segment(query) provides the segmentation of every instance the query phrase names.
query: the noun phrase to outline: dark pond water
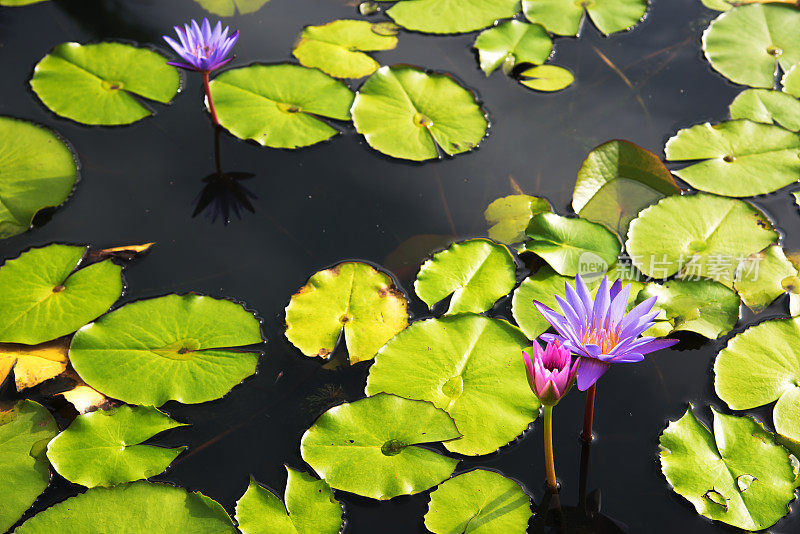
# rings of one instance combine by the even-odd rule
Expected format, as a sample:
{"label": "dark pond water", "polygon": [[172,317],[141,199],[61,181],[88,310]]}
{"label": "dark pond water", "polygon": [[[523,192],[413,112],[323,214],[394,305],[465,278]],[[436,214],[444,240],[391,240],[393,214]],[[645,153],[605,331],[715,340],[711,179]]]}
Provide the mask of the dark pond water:
{"label": "dark pond water", "polygon": [[[631,32],[604,39],[589,25],[579,39],[557,39],[554,63],[575,71],[577,83],[559,94],[535,94],[499,73],[486,79],[470,50],[474,35],[438,37],[401,33],[398,49],[377,55],[380,63],[410,63],[451,72],[479,95],[491,117],[490,135],[475,153],[425,165],[410,165],[376,154],[350,128],[330,142],[297,151],[270,150],[223,135],[220,148],[223,170],[254,174],[243,183],[252,194],[253,214],[246,210],[228,225],[192,213],[214,167],[213,132],[202,106],[200,78],[190,75],[174,104],[132,127],[90,128],[54,116],[38,102],[26,85],[35,63],[59,42],[119,39],[158,44],[171,26],[205,14],[192,0],[59,0],[25,8],[0,10],[0,113],[39,122],[56,130],[71,142],[81,159],[81,180],[71,200],[31,232],[0,242],[0,257],[14,257],[27,248],[56,241],[104,246],[156,241],[155,249],[126,268],[126,301],[169,293],[190,291],[240,299],[261,315],[267,343],[258,373],[221,400],[194,406],[166,405],[168,413],[193,425],[166,435],[161,442],[191,447],[161,478],[217,499],[231,513],[250,476],[282,492],[285,482],[284,464],[302,468],[298,441],[305,430],[330,404],[362,397],[368,364],[331,372],[301,355],[283,337],[283,307],[311,273],[345,259],[363,259],[392,269],[406,289],[411,289],[418,259],[444,241],[486,234],[482,211],[495,198],[513,193],[510,176],[528,193],[548,197],[559,211],[567,211],[577,170],[589,149],[611,138],[626,138],[660,154],[666,139],[680,127],[727,118],[727,106],[740,90],[713,73],[699,51],[700,32],[715,15],[696,0],[654,0],[646,21]],[[599,385],[595,424],[599,439],[594,443],[588,487],[602,489],[602,511],[637,533],[733,532],[698,516],[689,504],[671,492],[659,469],[657,440],[668,419],[678,419],[692,401],[708,420],[707,405],[725,408],[714,395],[711,366],[722,341],[700,345],[685,341],[677,350],[663,351],[640,364],[616,367]],[[303,26],[358,15],[350,0],[273,0],[257,13],[229,20],[241,33],[236,65],[289,60],[292,44]],[[427,508],[427,493],[382,503],[342,493],[350,533],[426,532],[421,519]],[[541,455],[541,426],[539,421],[518,442],[495,455],[462,461],[459,471],[481,466],[499,470],[525,484],[538,502],[542,498],[544,474]],[[577,503],[583,394],[572,394],[556,409],[555,434],[558,472],[563,481],[562,504]],[[798,228],[798,212],[785,192],[757,199],[783,229]],[[80,490],[57,476],[35,508],[40,510]],[[770,531],[785,534],[800,531],[800,516],[795,512]],[[416,247],[397,247],[416,236],[431,236]],[[412,297],[413,316],[425,316],[425,305]],[[786,245],[797,251],[799,231]],[[608,64],[620,69],[634,90]]]}

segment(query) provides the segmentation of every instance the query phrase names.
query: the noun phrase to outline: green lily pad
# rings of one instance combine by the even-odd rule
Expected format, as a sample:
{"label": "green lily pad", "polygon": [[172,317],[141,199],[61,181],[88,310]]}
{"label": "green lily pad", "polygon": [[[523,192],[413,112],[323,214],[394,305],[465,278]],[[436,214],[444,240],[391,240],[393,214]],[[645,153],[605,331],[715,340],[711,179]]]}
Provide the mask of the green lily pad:
{"label": "green lily pad", "polygon": [[725,196],[743,197],[769,193],[797,181],[800,174],[800,134],[788,131],[778,126],[758,123],[747,120],[736,120],[713,125],[706,123],[681,130],[666,143],[665,152],[668,161],[686,161],[705,160],[674,171],[673,173],[697,189]]}
{"label": "green lily pad", "polygon": [[0,333],[0,342],[20,343],[34,345],[69,334],[106,312],[122,294],[121,268],[108,260],[93,264],[76,271],[86,251],[86,247],[55,244],[40,248],[30,249],[15,259],[9,260],[0,268]]}
{"label": "green lily pad", "polygon": [[779,125],[786,129],[796,132],[800,130],[800,101],[785,93],[778,91],[762,89],[748,89],[739,94],[731,104],[729,108],[732,119],[748,119],[755,122]]}
{"label": "green lily pad", "polygon": [[775,443],[774,437],[752,418],[727,415],[714,411],[713,435],[695,416],[691,406],[680,420],[670,423],[660,438],[662,471],[676,492],[691,502],[699,514],[749,531],[764,529],[772,525],[789,512],[788,503],[794,499],[794,471],[787,451]]}
{"label": "green lily pad", "polygon": [[478,50],[478,55],[481,69],[489,76],[495,69],[502,66],[504,72],[510,73],[517,64],[530,63],[537,65],[544,63],[549,57],[552,51],[552,42],[547,32],[540,24],[530,24],[515,20],[511,20],[502,23],[495,27],[483,31],[475,40],[474,48]]}
{"label": "green lily pad", "polygon": [[435,254],[421,266],[414,285],[417,295],[430,307],[452,294],[447,314],[466,312],[482,312],[491,308],[496,301],[510,292],[516,284],[516,265],[513,257],[506,247],[486,239],[474,239],[454,244],[448,248]]}
{"label": "green lily pad", "polygon": [[329,485],[323,480],[315,479],[306,473],[287,467],[287,483],[283,502],[275,493],[251,480],[246,492],[236,505],[236,517],[240,530],[245,534],[265,534],[273,532],[291,534],[338,534],[343,527],[342,506],[336,499]]}
{"label": "green lily pad", "polygon": [[180,77],[176,68],[167,64],[167,58],[152,50],[114,42],[107,42],[83,45],[69,41],[58,46],[35,66],[30,86],[46,107],[55,113],[80,123],[95,125],[123,125],[132,123],[151,115],[152,111],[135,97],[140,97],[160,103],[169,103],[176,94],[180,86]]}
{"label": "green lily pad", "polygon": [[44,407],[31,400],[21,400],[8,411],[0,408],[0,492],[3,496],[3,504],[0,508],[0,531],[5,532],[16,522],[46,488],[50,480],[49,464],[44,453],[47,444],[58,432],[58,428],[52,416]]}
{"label": "green lily pad", "polygon": [[794,6],[774,4],[754,4],[734,8],[719,15],[709,26],[703,34],[703,47],[706,57],[716,71],[737,84],[772,89],[775,83],[776,63],[784,72],[800,61],[800,35],[796,30],[800,22],[800,12]]}
{"label": "green lily pad", "polygon": [[27,231],[36,213],[45,208],[58,206],[65,201],[74,187],[77,177],[76,160],[69,148],[58,136],[51,131],[28,122],[0,116],[0,240]]}
{"label": "green lily pad", "polygon": [[289,64],[256,65],[228,70],[211,81],[211,92],[220,123],[234,135],[240,138],[253,140],[262,145],[275,148],[300,148],[318,143],[337,135],[339,131],[319,117],[345,121],[350,120],[350,109],[354,95],[345,84],[315,69]]}
{"label": "green lily pad", "polygon": [[460,434],[453,421],[447,413],[428,402],[411,400],[392,395],[381,394],[330,408],[304,434],[301,441],[302,458],[332,487],[367,497],[384,500],[398,496],[418,493],[438,484],[451,475],[459,461],[416,445],[458,438]]}
{"label": "green lily pad", "polygon": [[364,52],[394,49],[397,45],[396,28],[389,26],[385,23],[374,23],[358,20],[338,20],[319,26],[305,27],[292,53],[302,65],[318,69],[336,78],[360,78],[371,74],[380,67],[379,63]]}
{"label": "green lily pad", "polygon": [[407,302],[403,293],[395,287],[393,280],[386,274],[365,263],[347,262],[316,273],[308,281],[292,298],[286,309],[286,338],[307,356],[316,357],[326,357],[333,351],[343,330],[351,364],[368,360],[391,338],[408,325]]}
{"label": "green lily pad", "polygon": [[746,305],[755,313],[759,313],[776,299],[787,292],[791,295],[800,297],[800,279],[798,279],[798,269],[786,258],[782,247],[775,245],[749,257],[739,266],[734,283],[734,287]]}
{"label": "green lily pad", "polygon": [[646,13],[648,4],[647,0],[587,0],[583,1],[565,0],[523,0],[522,4],[524,13],[528,20],[541,24],[549,31],[558,35],[576,36],[580,32],[585,10],[589,17],[598,29],[605,35],[629,29],[639,23]]}
{"label": "green lily pad", "polygon": [[792,192],[793,197],[794,195],[795,201],[795,202],[800,209],[800,192]]}
{"label": "green lily pad", "polygon": [[574,75],[567,69],[553,65],[541,65],[527,69],[520,73],[520,83],[530,88],[538,91],[553,92],[562,90],[572,84],[574,80]]}
{"label": "green lily pad", "polygon": [[435,534],[451,534],[455,533],[480,534],[526,532],[531,513],[530,498],[518,483],[495,472],[482,469],[476,469],[445,481],[431,494],[428,511],[425,515],[425,527]]}
{"label": "green lily pad", "polygon": [[69,481],[89,487],[108,486],[144,479],[163,472],[169,465],[186,447],[172,449],[141,444],[162,431],[184,425],[173,420],[158,409],[147,406],[128,406],[124,405],[107,411],[99,410],[77,417],[68,428],[49,443],[47,450],[47,456],[56,471]]}
{"label": "green lily pad", "polygon": [[202,8],[214,14],[226,17],[230,17],[237,13],[241,15],[245,14],[254,13],[263,7],[270,0],[195,0]]}
{"label": "green lily pad", "polygon": [[666,318],[673,326],[672,331],[685,331],[694,332],[710,339],[715,339],[725,334],[735,327],[740,315],[740,298],[732,289],[712,280],[698,279],[700,280],[673,280],[662,283],[648,283],[639,294],[637,301],[641,302],[653,296],[657,297],[656,306],[666,313]]}
{"label": "green lily pad", "polygon": [[521,242],[527,239],[525,231],[533,215],[538,213],[552,211],[549,202],[543,198],[519,194],[499,198],[490,203],[483,215],[489,225],[488,235],[492,240],[509,245]]}
{"label": "green lily pad", "polygon": [[396,23],[407,29],[425,33],[446,34],[470,32],[491,26],[498,19],[511,18],[519,12],[519,0],[403,0],[398,2],[386,12]]}
{"label": "green lily pad", "polygon": [[775,232],[769,219],[758,209],[744,201],[700,193],[695,195],[673,196],[666,197],[657,204],[642,211],[639,216],[631,222],[626,247],[634,265],[648,276],[658,279],[667,278],[680,272],[685,277],[698,276],[717,280],[731,287],[736,268],[742,260],[778,241],[780,235]]}
{"label": "green lily pad", "polygon": [[795,441],[800,441],[800,424],[796,416],[800,411],[800,352],[796,349],[800,343],[800,318],[765,321],[733,337],[717,357],[714,367],[715,375],[715,388],[719,397],[733,409],[740,410],[750,409],[776,401],[773,416],[776,432]]}
{"label": "green lily pad", "polygon": [[191,294],[173,295],[138,301],[121,307],[80,329],[73,337],[69,354],[73,367],[87,384],[107,396],[132,404],[159,406],[170,400],[191,404],[220,398],[241,381],[255,372],[259,354],[228,348],[262,343],[259,321],[252,314],[234,302]]}
{"label": "green lily pad", "polygon": [[522,433],[538,415],[539,403],[528,387],[522,352],[530,343],[522,331],[505,321],[469,313],[415,322],[380,349],[370,370],[366,388],[367,396],[385,392],[409,398],[429,401],[451,415],[463,437],[443,444],[452,452],[467,455],[488,454],[509,443]]}
{"label": "green lily pad", "polygon": [[591,258],[605,263],[606,268],[615,263],[622,248],[617,237],[601,225],[583,219],[563,217],[553,213],[541,213],[534,216],[528,226],[526,232],[530,239],[525,245],[525,251],[535,253],[543,259],[561,275],[574,276],[579,273],[581,263]]}
{"label": "green lily pad", "polygon": [[800,99],[800,69],[799,64],[796,64],[788,69],[784,74],[781,81],[783,92]]}
{"label": "green lily pad", "polygon": [[144,532],[175,532],[213,534],[236,534],[237,530],[222,506],[202,493],[190,493],[183,489],[172,485],[140,481],[108,488],[100,487],[90,489],[84,493],[58,503],[29,519],[15,530],[13,534],[51,534],[55,532],[78,532],[82,534],[128,534]]}
{"label": "green lily pad", "polygon": [[[439,157],[439,149],[446,154],[453,155],[469,151],[476,147],[486,133],[488,122],[473,93],[462,87],[448,74],[429,74],[410,66],[384,67],[377,70],[360,88],[352,107],[353,122],[358,132],[362,134],[371,147],[393,157],[420,161]],[[421,0],[405,0],[397,4],[416,2]]]}
{"label": "green lily pad", "polygon": [[13,7],[25,6],[29,5],[43,2],[49,0],[0,0],[0,6]]}

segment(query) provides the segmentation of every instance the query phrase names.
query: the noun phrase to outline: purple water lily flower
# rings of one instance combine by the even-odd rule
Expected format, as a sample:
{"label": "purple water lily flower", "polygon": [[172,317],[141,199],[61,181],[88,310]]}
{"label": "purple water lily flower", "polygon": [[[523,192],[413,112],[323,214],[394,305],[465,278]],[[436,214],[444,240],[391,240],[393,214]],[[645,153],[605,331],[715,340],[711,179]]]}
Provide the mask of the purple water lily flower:
{"label": "purple water lily flower", "polygon": [[543,351],[541,347],[535,340],[532,347],[533,359],[523,350],[523,355],[526,367],[528,381],[531,388],[542,404],[546,406],[552,406],[558,403],[563,396],[568,392],[573,383],[579,362],[577,358],[573,365],[570,351],[562,346],[558,340],[552,340]]}
{"label": "purple water lily flower", "polygon": [[200,25],[194,20],[184,25],[184,29],[177,26],[173,27],[180,41],[180,44],[168,36],[162,37],[185,62],[168,62],[171,65],[190,70],[208,73],[228,63],[232,58],[227,56],[236,42],[239,35],[238,30],[228,37],[229,28],[227,26],[223,29],[220,21],[212,30],[209,20],[205,17]]}
{"label": "purple water lily flower", "polygon": [[548,342],[557,339],[568,349],[580,357],[580,363],[577,373],[577,385],[579,390],[584,391],[590,388],[609,368],[612,363],[626,363],[642,361],[646,354],[674,345],[679,340],[640,336],[654,324],[653,319],[658,315],[658,311],[652,311],[657,297],[651,297],[626,313],[626,309],[630,291],[630,285],[623,286],[619,279],[609,288],[608,278],[604,277],[593,300],[588,288],[581,278],[577,276],[574,288],[566,283],[566,299],[555,296],[564,316],[559,315],[539,301],[534,301],[535,306],[559,334],[544,334],[539,338]]}

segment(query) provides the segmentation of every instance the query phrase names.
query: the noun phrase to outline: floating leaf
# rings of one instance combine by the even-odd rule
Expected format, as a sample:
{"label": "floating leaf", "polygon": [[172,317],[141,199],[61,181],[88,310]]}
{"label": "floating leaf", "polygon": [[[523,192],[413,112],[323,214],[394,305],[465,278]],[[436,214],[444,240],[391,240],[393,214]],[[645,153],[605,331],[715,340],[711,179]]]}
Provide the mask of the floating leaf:
{"label": "floating leaf", "polygon": [[748,89],[739,94],[731,104],[729,108],[732,119],[748,119],[755,122],[779,125],[789,130],[797,132],[800,128],[800,101],[785,93],[778,91],[762,89]]}
{"label": "floating leaf", "polygon": [[332,352],[343,330],[351,364],[368,360],[391,338],[408,325],[407,302],[402,292],[398,290],[389,276],[364,263],[346,262],[316,273],[307,282],[292,298],[286,309],[286,338],[307,356],[326,357]]}
{"label": "floating leaf", "polygon": [[788,292],[792,295],[800,296],[800,279],[798,279],[798,270],[786,257],[781,246],[774,245],[761,252],[748,257],[739,267],[735,277],[734,286],[746,305],[756,313],[761,312],[778,297]]}
{"label": "floating leaf", "polygon": [[773,419],[777,432],[795,441],[800,441],[800,424],[797,415],[800,411],[800,352],[796,349],[800,343],[800,319],[792,318],[762,322],[733,337],[717,357],[714,367],[715,375],[715,388],[719,397],[733,409],[742,410],[758,407],[777,400],[774,410]]}
{"label": "floating leaf", "polygon": [[211,92],[220,123],[238,138],[254,140],[262,145],[277,148],[297,148],[312,145],[328,139],[340,132],[319,117],[346,121],[350,119],[350,108],[353,101],[353,94],[345,84],[315,69],[289,64],[256,65],[228,70],[215,78],[211,83]]}
{"label": "floating leaf", "polygon": [[521,352],[530,345],[527,337],[517,328],[504,321],[468,313],[415,322],[385,345],[379,352],[369,374],[366,389],[368,395],[386,392],[409,398],[429,401],[451,415],[463,438],[445,443],[447,450],[466,455],[479,455],[494,452],[520,435],[538,415],[538,400],[530,393]]}
{"label": "floating leaf", "polygon": [[435,534],[512,532],[526,532],[531,513],[530,498],[518,483],[495,472],[482,469],[476,469],[445,481],[431,494],[428,512],[425,515],[425,527]]}
{"label": "floating leaf", "polygon": [[276,494],[251,480],[246,492],[236,505],[236,517],[240,530],[245,534],[291,533],[302,534],[338,534],[343,527],[342,506],[336,499],[328,484],[323,480],[315,479],[306,473],[295,470],[287,466],[287,483],[283,502]]}
{"label": "floating leaf", "polygon": [[697,189],[730,197],[743,197],[769,193],[797,181],[800,174],[800,135],[777,126],[758,123],[747,120],[736,120],[713,125],[706,123],[681,130],[666,143],[665,152],[668,161],[682,161],[705,160],[672,172]]}
{"label": "floating leaf", "polygon": [[541,24],[554,34],[575,36],[579,33],[585,10],[596,27],[605,35],[629,29],[639,23],[646,13],[648,0],[597,0],[578,2],[559,0],[523,0],[522,4],[524,13],[528,20]]}
{"label": "floating leaf", "polygon": [[391,395],[381,394],[332,408],[323,414],[301,438],[301,456],[332,487],[367,497],[384,500],[398,496],[418,493],[440,483],[451,475],[459,461],[415,445],[459,438],[460,434],[449,415],[428,402],[411,400]]}
{"label": "floating leaf", "polygon": [[76,161],[71,151],[61,139],[51,131],[31,123],[0,116],[0,240],[24,232],[29,228],[36,213],[45,208],[58,206],[64,202],[74,187],[77,177]]}
{"label": "floating leaf", "polygon": [[169,465],[186,447],[168,449],[141,443],[161,432],[184,425],[155,408],[147,406],[128,406],[124,405],[106,411],[100,410],[78,416],[71,425],[48,444],[47,456],[56,471],[69,481],[89,487],[110,486],[147,478],[163,472]]}
{"label": "floating leaf", "polygon": [[703,5],[710,9],[721,11],[726,11],[741,5],[757,3],[776,3],[795,4],[797,0],[702,0]]}
{"label": "floating leaf", "polygon": [[70,360],[75,370],[88,385],[111,397],[128,403],[159,406],[171,399],[186,403],[198,403],[220,398],[241,381],[255,372],[259,354],[227,348],[262,343],[259,321],[252,314],[234,302],[191,294],[187,295],[169,295],[127,304],[79,330],[73,338],[70,349]]}
{"label": "floating leaf", "polygon": [[525,243],[525,251],[535,253],[546,261],[560,274],[567,276],[575,276],[580,271],[580,264],[588,259],[597,260],[605,263],[605,268],[615,263],[622,248],[617,237],[602,226],[579,218],[568,218],[552,213],[539,213],[532,218],[526,231],[531,240]]}
{"label": "floating leaf", "polygon": [[33,90],[45,105],[56,114],[85,124],[100,125],[123,125],[132,123],[152,114],[151,110],[140,102],[136,96],[162,103],[169,103],[180,87],[180,78],[176,68],[167,64],[167,59],[155,51],[115,42],[107,42],[85,45],[69,42],[58,46],[36,65],[30,84]]}
{"label": "floating leaf", "polygon": [[659,203],[644,210],[631,222],[626,247],[634,265],[648,276],[658,279],[666,278],[681,272],[684,277],[699,276],[714,279],[731,287],[734,272],[742,260],[776,242],[779,237],[768,218],[758,209],[743,201],[700,193],[695,195],[671,196],[662,199]]}
{"label": "floating leaf", "polygon": [[499,198],[493,201],[487,208],[484,213],[487,224],[491,225],[488,231],[489,237],[494,240],[508,245],[521,242],[527,238],[525,232],[531,218],[538,213],[552,211],[549,202],[543,198],[519,194]]}
{"label": "floating leaf", "polygon": [[15,259],[9,260],[0,268],[0,333],[0,342],[21,343],[32,345],[55,339],[71,333],[104,313],[120,296],[122,291],[121,268],[110,261],[96,263],[76,271],[86,251],[85,247],[55,244],[40,248],[30,249]]}
{"label": "floating leaf", "polygon": [[459,243],[455,243],[445,250],[438,252],[421,266],[414,285],[417,295],[430,307],[452,294],[447,314],[466,312],[482,312],[491,308],[496,301],[510,292],[516,284],[516,267],[513,256],[506,247],[485,239],[473,239]]}
{"label": "floating leaf", "polygon": [[363,52],[394,49],[397,44],[396,29],[387,31],[385,23],[373,23],[357,20],[337,20],[321,26],[309,26],[304,29],[292,53],[302,65],[318,69],[336,78],[359,78],[370,75],[381,66],[378,62]]}
{"label": "floating leaf", "polygon": [[112,407],[112,401],[94,389],[88,386],[83,383],[79,383],[72,388],[59,394],[72,405],[79,414],[85,414],[99,409],[106,410]]}
{"label": "floating leaf", "polygon": [[789,512],[788,504],[794,497],[794,475],[788,452],[774,442],[774,437],[753,419],[722,414],[714,411],[714,435],[695,416],[691,406],[680,420],[670,423],[660,438],[662,471],[676,492],[691,502],[699,514],[747,530],[762,530],[772,525]]}
{"label": "floating leaf", "polygon": [[49,0],[0,0],[0,6],[14,7],[23,6],[44,2]]}
{"label": "floating leaf", "polygon": [[[469,151],[476,147],[486,133],[488,123],[473,94],[459,85],[451,76],[442,74],[428,74],[417,68],[408,66],[384,67],[379,69],[363,84],[355,98],[352,110],[354,124],[358,132],[362,134],[372,148],[394,157],[420,161],[439,157],[439,149],[450,156]],[[421,0],[404,0],[404,2],[416,2]]]}
{"label": "floating leaf", "polygon": [[8,411],[0,408],[0,493],[3,497],[3,503],[0,507],[0,531],[5,532],[16,522],[46,488],[50,480],[49,465],[44,453],[47,444],[58,432],[58,428],[52,416],[44,407],[31,400],[21,400]]}
{"label": "floating leaf", "polygon": [[4,381],[13,369],[17,391],[32,387],[57,376],[66,369],[68,361],[67,355],[69,340],[64,338],[33,346],[13,343],[0,343],[0,384]]}
{"label": "floating leaf", "polygon": [[795,64],[784,73],[781,82],[784,92],[796,98],[800,98],[800,69],[799,64]]}
{"label": "floating leaf", "polygon": [[445,34],[469,32],[482,29],[490,26],[498,19],[511,18],[519,12],[519,0],[461,0],[457,1],[449,0],[403,0],[398,2],[386,12],[397,24],[407,29],[427,33]]}
{"label": "floating leaf", "polygon": [[99,534],[137,532],[154,532],[221,534],[234,534],[238,532],[223,507],[213,500],[200,493],[190,493],[183,489],[170,485],[141,481],[107,488],[100,487],[90,489],[84,493],[58,503],[29,519],[14,531],[15,534],[51,534],[55,532],[78,532],[82,534]]}
{"label": "floating leaf", "polygon": [[520,73],[520,83],[534,90],[550,92],[559,91],[573,83],[574,79],[574,75],[567,69],[553,65],[541,65],[527,69]]}
{"label": "floating leaf", "polygon": [[542,64],[549,58],[552,50],[552,42],[546,30],[538,24],[530,24],[514,20],[510,20],[482,32],[475,40],[474,48],[477,49],[481,68],[488,76],[501,65],[505,73],[510,73],[516,65],[525,63]]}
{"label": "floating leaf", "polygon": [[714,69],[733,82],[753,87],[774,88],[777,64],[784,72],[800,61],[800,35],[796,30],[800,22],[800,13],[795,6],[773,4],[767,5],[755,4],[735,8],[721,14],[712,22],[703,34],[703,47],[706,57]]}
{"label": "floating leaf", "polygon": [[220,16],[229,17],[237,13],[242,15],[256,12],[270,0],[195,0],[202,8],[212,13]]}
{"label": "floating leaf", "polygon": [[148,251],[155,243],[152,242],[139,245],[134,245],[120,246],[97,250],[90,250],[87,257],[93,261],[98,261],[111,258],[116,258],[125,261],[130,261],[140,255]]}

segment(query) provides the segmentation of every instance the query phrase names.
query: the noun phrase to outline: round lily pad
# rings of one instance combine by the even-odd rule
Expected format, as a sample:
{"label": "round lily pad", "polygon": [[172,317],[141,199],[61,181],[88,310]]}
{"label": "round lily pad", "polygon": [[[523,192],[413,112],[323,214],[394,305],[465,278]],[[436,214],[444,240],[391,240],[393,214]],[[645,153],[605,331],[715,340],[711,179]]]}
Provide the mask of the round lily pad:
{"label": "round lily pad", "polygon": [[303,534],[338,534],[343,528],[342,506],[336,499],[329,485],[323,480],[316,479],[306,473],[287,467],[287,482],[283,501],[272,491],[261,486],[251,479],[248,489],[236,505],[236,517],[240,531],[246,534],[261,534],[269,532]]}
{"label": "round lily pad", "polygon": [[8,375],[13,371],[15,379],[15,384],[17,391],[32,387],[57,376],[66,370],[68,362],[67,354],[69,343],[68,338],[64,338],[33,346],[13,343],[0,343],[0,384],[2,384]]}
{"label": "round lily pad", "polygon": [[384,500],[398,496],[418,493],[438,484],[451,475],[459,461],[415,445],[459,438],[460,434],[453,421],[447,413],[428,402],[411,400],[393,395],[381,394],[331,408],[320,416],[301,438],[301,456],[332,487],[367,497]]}
{"label": "round lily pad", "polygon": [[488,454],[509,443],[523,432],[538,415],[539,403],[528,387],[522,352],[530,343],[522,331],[505,321],[469,313],[415,322],[380,349],[370,370],[366,388],[368,396],[384,392],[409,398],[429,401],[451,415],[463,438],[445,443],[447,450],[466,455]]}
{"label": "round lily pad", "polygon": [[35,66],[30,84],[33,90],[45,105],[56,114],[84,124],[101,125],[123,125],[132,123],[152,114],[151,110],[136,97],[163,103],[169,103],[180,87],[180,78],[176,68],[167,64],[167,58],[152,50],[114,42],[107,42],[83,45],[69,41],[58,46]]}
{"label": "round lily pad", "polygon": [[242,15],[256,12],[270,0],[193,0],[197,3],[204,9],[214,14],[225,17],[230,17],[237,13]]}
{"label": "round lily pad", "polygon": [[519,12],[519,0],[403,0],[398,2],[386,12],[397,24],[407,29],[428,33],[445,34],[469,32],[482,29],[490,26],[498,19],[511,18]]}
{"label": "round lily pad", "polygon": [[476,469],[444,481],[431,495],[428,511],[425,515],[425,527],[435,534],[447,534],[458,533],[481,534],[526,532],[531,513],[530,498],[518,483],[495,472],[482,469]]}
{"label": "round lily pad", "polygon": [[783,92],[800,99],[800,69],[799,64],[795,64],[785,72],[782,78],[781,83],[783,87]]}
{"label": "round lily pad", "polygon": [[506,247],[486,239],[473,239],[452,245],[448,248],[435,254],[421,266],[415,282],[415,292],[430,307],[452,294],[447,314],[466,312],[482,312],[491,308],[496,301],[510,292],[516,284],[516,265],[513,257]]}
{"label": "round lily pad", "polygon": [[235,302],[191,294],[187,295],[169,295],[127,304],[79,330],[73,337],[69,355],[73,367],[88,385],[108,396],[128,403],[159,406],[170,400],[186,403],[198,403],[220,398],[241,381],[255,372],[259,354],[230,348],[262,343],[259,320]]}
{"label": "round lily pad", "polygon": [[286,309],[286,338],[306,355],[313,357],[326,357],[333,351],[343,330],[350,362],[355,363],[371,359],[382,345],[408,325],[407,302],[403,293],[396,288],[392,279],[386,274],[365,263],[346,262],[314,274],[308,281],[292,298]]}
{"label": "round lily pad", "polygon": [[32,345],[55,339],[71,333],[104,313],[120,297],[122,290],[121,268],[108,260],[93,264],[76,271],[86,251],[86,247],[55,244],[40,248],[30,249],[15,259],[9,260],[0,268],[0,310],[0,342],[21,343]]}
{"label": "round lily pad", "polygon": [[45,456],[45,449],[48,443],[58,432],[58,428],[52,416],[44,407],[31,400],[21,400],[8,410],[0,406],[0,492],[3,496],[3,504],[0,508],[0,531],[5,532],[16,522],[46,488],[50,480],[49,464]]}
{"label": "round lily pad", "polygon": [[495,27],[483,31],[475,40],[474,48],[478,50],[479,64],[488,77],[497,67],[502,67],[504,72],[510,73],[516,65],[526,63],[540,65],[548,59],[552,51],[552,42],[547,32],[541,25],[525,23],[517,20],[511,20],[502,23]]}
{"label": "round lily pad", "polygon": [[739,94],[734,100],[729,107],[732,119],[748,119],[755,122],[779,125],[789,130],[796,132],[800,130],[800,101],[783,92],[763,89],[748,89]]}
{"label": "round lily pad", "polygon": [[84,493],[58,503],[29,519],[14,531],[15,534],[51,534],[55,532],[74,532],[84,534],[130,534],[144,532],[173,532],[213,534],[236,534],[237,530],[224,508],[215,501],[200,493],[190,493],[183,489],[172,485],[141,481],[107,488],[100,487],[90,489]]}
{"label": "round lily pad", "polygon": [[67,145],[54,132],[28,122],[0,116],[0,182],[0,240],[24,232],[29,228],[36,213],[45,208],[58,206],[66,200],[75,185],[77,177],[76,159]]}
{"label": "round lily pad", "polygon": [[795,6],[772,4],[753,4],[734,8],[719,15],[709,26],[703,35],[702,43],[706,57],[714,69],[733,82],[753,87],[774,88],[776,74],[776,63],[784,72],[800,61],[800,35],[796,30],[800,22],[800,13]]}
{"label": "round lily pad", "polygon": [[527,69],[520,73],[520,83],[534,90],[548,92],[560,91],[573,83],[574,79],[574,75],[567,69],[553,65],[541,65]]}
{"label": "round lily pad", "polygon": [[[473,93],[462,87],[449,75],[424,72],[418,68],[407,66],[383,67],[377,70],[360,88],[353,104],[352,112],[354,125],[374,149],[394,157],[420,161],[439,157],[439,150],[448,155],[453,155],[469,151],[476,147],[486,133],[488,122]],[[421,3],[421,0],[404,0],[395,6],[407,3]]]}
{"label": "round lily pad", "polygon": [[693,504],[699,514],[747,530],[761,530],[771,526],[789,512],[788,503],[794,499],[794,470],[787,451],[775,443],[774,437],[752,418],[727,415],[714,411],[713,435],[696,417],[691,406],[680,420],[670,423],[660,438],[662,471],[675,491]]}
{"label": "round lily pad", "polygon": [[531,219],[535,214],[552,210],[549,202],[543,198],[520,194],[498,198],[489,205],[483,214],[489,227],[488,234],[492,240],[509,245],[523,241],[527,238],[525,231]]}
{"label": "round lily pad", "polygon": [[786,257],[782,247],[774,245],[761,252],[748,257],[739,267],[735,277],[734,286],[746,305],[756,313],[761,312],[776,299],[787,292],[796,298],[800,295],[800,281],[797,267]]}
{"label": "round lily pad", "polygon": [[312,145],[328,139],[340,132],[321,118],[346,121],[350,119],[350,108],[353,101],[353,94],[345,84],[315,69],[289,64],[268,65],[256,65],[228,70],[211,81],[211,92],[220,123],[234,135],[240,138],[253,140],[262,145],[277,148],[297,148]]}
{"label": "round lily pad", "polygon": [[531,21],[542,25],[554,34],[575,36],[579,33],[585,10],[589,17],[598,29],[605,35],[629,29],[639,23],[646,13],[648,0],[595,0],[575,1],[553,0],[523,0],[522,5],[526,17]]}
{"label": "round lily pad", "polygon": [[769,193],[797,181],[800,176],[800,135],[777,126],[744,120],[736,120],[713,125],[706,123],[681,130],[666,143],[665,152],[668,161],[689,161],[703,160],[672,172],[697,189],[725,196],[743,197]]}

